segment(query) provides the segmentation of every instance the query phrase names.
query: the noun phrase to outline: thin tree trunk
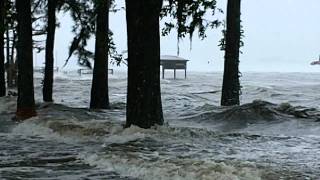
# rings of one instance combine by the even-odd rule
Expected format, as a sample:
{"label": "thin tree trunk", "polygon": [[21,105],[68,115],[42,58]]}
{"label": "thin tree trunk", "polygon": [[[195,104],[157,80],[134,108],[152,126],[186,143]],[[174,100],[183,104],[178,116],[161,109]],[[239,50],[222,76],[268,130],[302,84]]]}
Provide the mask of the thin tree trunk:
{"label": "thin tree trunk", "polygon": [[55,9],[56,11],[56,0],[48,0],[48,7],[47,14],[48,18],[47,31],[46,48],[45,61],[45,71],[43,89],[43,101],[48,102],[52,102],[53,100],[52,96],[53,92],[53,86],[54,66],[54,42],[55,38],[56,20]]}
{"label": "thin tree trunk", "polygon": [[[12,88],[17,86],[17,65],[16,67],[17,62],[14,62],[16,46],[17,35],[15,30],[12,31],[13,35],[13,36],[11,48],[11,55],[9,57],[8,66],[9,68],[7,72],[9,72],[10,76],[10,86],[7,86]],[[10,54],[9,52],[8,54]]]}
{"label": "thin tree trunk", "polygon": [[19,120],[23,120],[31,117],[36,116],[34,95],[33,72],[33,68],[32,35],[31,12],[31,4],[30,0],[16,0],[16,4],[18,25],[18,38],[17,53],[18,69],[18,95],[17,110],[16,115]]}
{"label": "thin tree trunk", "polygon": [[226,106],[239,105],[240,103],[239,97],[240,93],[239,69],[239,54],[241,30],[240,24],[241,22],[240,18],[240,14],[241,0],[228,0],[227,9],[227,27],[226,36],[225,59],[224,71],[223,82],[221,102],[221,105]]}
{"label": "thin tree trunk", "polygon": [[[16,33],[14,27],[12,27],[12,36],[13,36],[12,40],[12,44],[10,47],[10,23],[8,19],[6,22],[6,29],[7,27],[6,34],[6,59],[7,67],[6,65],[7,77],[7,87],[10,88],[16,87],[16,83],[13,82],[16,82],[16,67],[14,64],[14,52],[16,41]],[[4,1],[7,3],[9,3],[9,1]],[[10,51],[11,49],[11,53],[10,55]],[[5,7],[8,8],[10,8],[9,7]],[[5,5],[7,6],[7,4]],[[13,24],[12,26],[14,26]]]}
{"label": "thin tree trunk", "polygon": [[161,97],[160,78],[160,44],[159,21],[159,16],[163,0],[142,0],[136,1],[130,0],[126,0],[126,13],[127,23],[128,45],[128,83],[127,106],[127,113],[126,128],[132,125],[136,125],[143,128],[149,128],[155,125],[163,125],[164,121],[163,116]]}
{"label": "thin tree trunk", "polygon": [[12,86],[12,74],[10,68],[11,67],[10,60],[10,39],[9,24],[10,23],[6,22],[6,28],[7,26],[6,35],[6,61],[7,65],[6,69],[7,73],[7,80],[8,88],[11,88]]}
{"label": "thin tree trunk", "polygon": [[91,92],[91,96],[90,109],[108,109],[109,107],[108,81],[108,41],[109,19],[109,0],[99,0],[96,4],[97,11],[96,30],[95,54],[92,86]]}
{"label": "thin tree trunk", "polygon": [[5,4],[4,0],[1,0],[0,5],[0,97],[2,97],[6,95],[6,89],[5,74],[4,61],[5,63],[4,50],[4,42],[5,24],[4,20],[5,18]]}

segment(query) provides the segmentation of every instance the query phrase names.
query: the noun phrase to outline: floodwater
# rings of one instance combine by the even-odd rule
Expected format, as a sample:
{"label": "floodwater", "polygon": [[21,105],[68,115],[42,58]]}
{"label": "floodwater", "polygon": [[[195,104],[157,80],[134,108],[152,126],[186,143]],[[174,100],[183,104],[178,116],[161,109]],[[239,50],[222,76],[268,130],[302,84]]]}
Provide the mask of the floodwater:
{"label": "floodwater", "polygon": [[161,81],[163,106],[166,125],[147,130],[134,127],[122,129],[125,119],[126,85],[125,73],[117,73],[110,76],[110,99],[113,109],[105,111],[88,111],[91,82],[90,75],[79,76],[73,72],[56,74],[54,92],[55,104],[41,104],[41,74],[36,74],[35,88],[38,105],[38,116],[22,123],[16,123],[11,120],[15,110],[15,97],[0,98],[0,179],[42,179],[64,179],[69,180],[106,179],[133,180],[200,179],[217,180],[299,179],[320,179],[320,73],[244,73],[241,79],[242,89],[241,101],[243,105],[236,107],[219,107],[221,91],[222,73],[190,73],[187,80],[181,79],[174,80],[169,78]]}

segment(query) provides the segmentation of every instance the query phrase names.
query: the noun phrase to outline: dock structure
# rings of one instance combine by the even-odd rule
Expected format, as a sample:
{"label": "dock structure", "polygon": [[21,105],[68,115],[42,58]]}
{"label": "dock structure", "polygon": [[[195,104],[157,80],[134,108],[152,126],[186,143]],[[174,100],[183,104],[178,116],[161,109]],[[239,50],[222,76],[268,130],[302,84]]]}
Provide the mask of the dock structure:
{"label": "dock structure", "polygon": [[184,70],[185,74],[185,80],[187,77],[187,63],[189,60],[176,56],[166,55],[162,55],[160,59],[161,60],[160,63],[162,67],[162,79],[164,79],[165,75],[165,70],[168,69],[173,69],[174,71],[174,79],[176,79],[176,70]]}
{"label": "dock structure", "polygon": [[[89,69],[87,68],[85,69],[78,69],[77,71],[80,76],[82,75],[89,74],[93,74],[93,69]],[[114,70],[112,69],[108,69],[108,74],[112,74],[113,75],[114,74]]]}
{"label": "dock structure", "polygon": [[[44,73],[45,69],[45,67],[39,66],[34,66],[34,72],[43,73]],[[53,70],[55,72],[59,72],[59,67],[54,67]]]}

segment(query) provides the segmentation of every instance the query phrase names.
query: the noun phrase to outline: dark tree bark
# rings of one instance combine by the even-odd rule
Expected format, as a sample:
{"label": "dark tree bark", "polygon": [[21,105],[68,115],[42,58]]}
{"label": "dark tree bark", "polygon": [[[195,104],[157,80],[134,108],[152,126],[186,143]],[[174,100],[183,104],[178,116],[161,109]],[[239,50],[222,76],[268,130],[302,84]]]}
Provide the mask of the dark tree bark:
{"label": "dark tree bark", "polygon": [[56,16],[55,12],[56,8],[56,0],[48,0],[48,6],[47,15],[48,19],[47,30],[46,49],[45,60],[45,72],[44,76],[43,93],[43,101],[48,102],[52,102],[53,100],[52,96],[53,92],[53,86],[54,66],[54,42],[55,38],[56,20]]}
{"label": "dark tree bark", "polygon": [[109,107],[108,79],[108,42],[109,20],[109,0],[96,0],[96,5],[97,13],[96,28],[95,55],[94,62],[93,76],[91,94],[91,98],[90,107],[92,109],[108,109]]}
{"label": "dark tree bark", "polygon": [[5,23],[4,21],[5,17],[5,13],[6,9],[5,8],[5,4],[4,0],[1,0],[0,5],[0,41],[0,97],[2,97],[6,95],[6,89],[5,74],[4,61],[5,63],[4,50],[4,41]]}
{"label": "dark tree bark", "polygon": [[139,0],[135,1],[131,0],[126,0],[126,15],[127,23],[128,45],[128,81],[127,104],[127,115],[126,128],[132,125],[136,125],[143,128],[149,128],[155,125],[163,125],[164,122],[162,109],[160,81],[160,44],[159,21],[159,16],[163,0]]}
{"label": "dark tree bark", "polygon": [[17,50],[18,72],[18,95],[17,110],[16,115],[17,119],[22,120],[35,116],[36,116],[34,95],[33,72],[33,55],[32,48],[33,50],[32,35],[31,12],[31,4],[30,0],[16,0],[16,4],[18,25],[18,39]]}
{"label": "dark tree bark", "polygon": [[239,69],[239,53],[240,43],[241,31],[240,22],[241,24],[240,15],[241,0],[228,0],[227,9],[227,28],[226,32],[225,57],[224,74],[223,79],[222,96],[221,101],[221,105],[226,106],[239,105],[240,103],[239,97],[240,93]]}

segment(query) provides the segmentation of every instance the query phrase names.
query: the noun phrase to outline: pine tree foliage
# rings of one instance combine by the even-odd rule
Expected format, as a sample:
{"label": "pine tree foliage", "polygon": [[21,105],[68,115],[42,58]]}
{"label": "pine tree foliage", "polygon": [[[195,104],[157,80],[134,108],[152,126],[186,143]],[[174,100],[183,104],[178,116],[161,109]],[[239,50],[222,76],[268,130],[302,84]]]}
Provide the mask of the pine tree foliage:
{"label": "pine tree foliage", "polygon": [[221,21],[213,16],[217,13],[217,10],[220,14],[224,12],[216,6],[216,0],[167,0],[162,9],[161,16],[160,14],[161,19],[165,19],[167,17],[171,18],[171,21],[164,22],[164,27],[162,30],[162,35],[165,36],[169,34],[173,29],[177,29],[177,35],[178,43],[181,38],[185,38],[188,34],[190,41],[192,41],[193,36],[196,31],[198,32],[198,38],[202,39],[206,38],[206,31],[209,29],[216,28],[221,25]]}
{"label": "pine tree foliage", "polygon": [[[96,15],[95,0],[91,1],[83,0],[60,0],[59,7],[58,5],[58,10],[62,10],[64,13],[69,12],[73,20],[74,24],[72,30],[74,37],[69,48],[69,52],[68,57],[65,63],[65,65],[67,64],[72,55],[76,55],[78,58],[78,64],[89,68],[93,68],[90,61],[94,59],[94,53],[86,48],[89,40],[95,33],[96,19]],[[117,52],[115,43],[112,38],[113,33],[109,29],[108,35],[109,39],[108,43],[109,49],[109,55],[112,62],[116,62],[118,65],[123,60],[122,55]],[[116,6],[114,1],[111,1],[110,12],[117,12]]]}

